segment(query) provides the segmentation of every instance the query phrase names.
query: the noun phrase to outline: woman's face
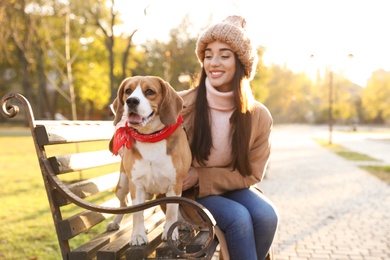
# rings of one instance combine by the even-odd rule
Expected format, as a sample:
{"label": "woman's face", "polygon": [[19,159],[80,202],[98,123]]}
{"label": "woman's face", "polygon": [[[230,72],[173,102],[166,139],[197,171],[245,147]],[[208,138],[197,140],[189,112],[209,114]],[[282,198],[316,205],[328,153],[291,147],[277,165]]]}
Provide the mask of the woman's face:
{"label": "woman's face", "polygon": [[208,44],[205,50],[205,57],[203,63],[204,68],[208,78],[212,86],[221,92],[225,92],[232,91],[233,87],[232,82],[235,74],[236,62],[235,58],[234,53],[226,43],[216,41]]}

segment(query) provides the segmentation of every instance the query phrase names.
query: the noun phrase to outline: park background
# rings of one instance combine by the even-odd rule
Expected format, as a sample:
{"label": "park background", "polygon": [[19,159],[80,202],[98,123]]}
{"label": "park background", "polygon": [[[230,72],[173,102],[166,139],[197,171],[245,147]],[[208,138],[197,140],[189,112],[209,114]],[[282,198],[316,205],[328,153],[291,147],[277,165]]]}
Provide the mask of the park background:
{"label": "park background", "polygon": [[[386,12],[386,1],[333,1],[282,0],[253,2],[249,1],[143,1],[109,0],[63,1],[59,0],[19,1],[5,0],[0,5],[0,96],[12,91],[22,93],[31,102],[36,118],[109,119],[109,106],[115,97],[118,86],[125,77],[148,74],[161,76],[177,90],[185,89],[195,84],[200,67],[194,52],[197,38],[204,28],[234,12],[246,16],[248,30],[258,51],[260,60],[252,87],[256,97],[270,109],[276,123],[323,123],[328,121],[330,108],[335,122],[345,124],[389,123],[390,117],[389,98],[390,42],[386,33],[390,18]],[[0,122],[6,122],[2,116]]]}
{"label": "park background", "polygon": [[[352,136],[373,127],[387,133],[390,120],[390,40],[386,34],[390,22],[386,1],[334,1],[283,0],[269,1],[234,0],[226,1],[188,1],[168,0],[164,1],[92,0],[78,1],[52,0],[23,1],[7,0],[0,2],[0,96],[10,92],[18,92],[29,98],[37,119],[59,119],[63,118],[85,120],[112,119],[108,106],[115,97],[118,86],[125,77],[136,75],[158,75],[170,82],[176,90],[186,89],[194,84],[200,67],[194,52],[197,38],[204,28],[230,14],[243,14],[247,20],[248,31],[253,35],[260,58],[258,71],[251,85],[256,98],[269,108],[277,125],[290,124],[307,124],[326,128],[322,139],[327,139],[327,124],[333,124]],[[16,119],[10,120],[0,116],[0,196],[1,202],[0,217],[4,221],[0,231],[0,259],[59,259],[60,255],[31,137],[25,126],[25,114],[21,113]]]}

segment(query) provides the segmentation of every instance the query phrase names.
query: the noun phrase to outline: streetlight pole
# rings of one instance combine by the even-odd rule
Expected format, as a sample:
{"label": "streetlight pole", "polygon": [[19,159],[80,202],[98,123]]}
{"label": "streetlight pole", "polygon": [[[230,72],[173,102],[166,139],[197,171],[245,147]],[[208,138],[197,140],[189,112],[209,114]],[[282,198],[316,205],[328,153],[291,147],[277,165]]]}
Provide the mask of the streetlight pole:
{"label": "streetlight pole", "polygon": [[[330,65],[329,66],[328,64],[326,73],[328,76],[329,80],[328,85],[329,83],[329,88],[328,92],[329,98],[328,102],[329,102],[328,116],[329,136],[328,142],[330,146],[333,142],[332,138],[333,130],[333,115],[334,95],[333,76],[333,72]],[[348,55],[348,58],[352,59],[354,56],[352,53]],[[314,58],[315,57],[313,53],[312,55],[311,53],[310,58]]]}

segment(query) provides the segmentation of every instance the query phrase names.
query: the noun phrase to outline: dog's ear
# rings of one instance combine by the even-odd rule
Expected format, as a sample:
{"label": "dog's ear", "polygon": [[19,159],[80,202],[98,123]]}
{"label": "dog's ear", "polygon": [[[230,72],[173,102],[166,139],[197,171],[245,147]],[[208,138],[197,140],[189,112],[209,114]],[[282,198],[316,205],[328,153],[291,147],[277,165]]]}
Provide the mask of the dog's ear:
{"label": "dog's ear", "polygon": [[113,143],[114,139],[113,141],[114,137],[112,137],[109,142],[109,150],[112,154],[113,152]]}
{"label": "dog's ear", "polygon": [[124,110],[124,100],[123,102],[124,87],[127,81],[127,79],[124,79],[118,89],[117,96],[113,102],[112,105],[113,110],[115,111],[114,125],[116,125],[122,118]]}
{"label": "dog's ear", "polygon": [[160,104],[159,109],[159,113],[161,122],[165,125],[172,125],[176,123],[180,112],[182,111],[183,105],[183,101],[182,99],[171,85],[167,82],[160,78],[159,79],[162,90],[162,101]]}

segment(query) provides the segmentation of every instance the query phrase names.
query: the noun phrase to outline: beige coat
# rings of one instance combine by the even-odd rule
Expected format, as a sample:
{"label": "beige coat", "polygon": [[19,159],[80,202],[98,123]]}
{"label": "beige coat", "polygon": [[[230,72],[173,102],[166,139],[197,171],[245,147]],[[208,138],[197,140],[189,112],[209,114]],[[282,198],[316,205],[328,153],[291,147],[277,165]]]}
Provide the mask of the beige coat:
{"label": "beige coat", "polygon": [[[269,111],[264,105],[259,102],[256,102],[253,114],[251,137],[250,138],[250,150],[249,154],[253,175],[245,177],[241,176],[237,170],[232,171],[232,168],[212,167],[196,167],[199,177],[199,197],[203,197],[209,195],[218,195],[227,191],[245,188],[247,188],[262,181],[266,168],[270,154],[271,145],[269,139],[273,123],[272,117]],[[179,95],[184,99],[184,108],[182,113],[184,120],[184,125],[191,143],[195,126],[193,125],[197,88],[188,90],[179,92]]]}

